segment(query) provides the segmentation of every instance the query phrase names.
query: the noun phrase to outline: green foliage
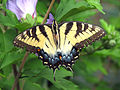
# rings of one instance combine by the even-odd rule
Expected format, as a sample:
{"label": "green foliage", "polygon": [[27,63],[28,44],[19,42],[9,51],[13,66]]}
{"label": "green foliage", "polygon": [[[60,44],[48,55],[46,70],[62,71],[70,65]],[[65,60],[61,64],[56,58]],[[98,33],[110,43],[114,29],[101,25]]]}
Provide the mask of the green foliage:
{"label": "green foliage", "polygon": [[98,10],[104,14],[106,13],[102,10],[103,8],[100,3],[100,0],[86,0],[90,5],[95,6]]}
{"label": "green foliage", "polygon": [[31,80],[26,80],[25,84],[23,89],[26,90],[46,90],[43,88],[38,84],[30,81]]}
{"label": "green foliage", "polygon": [[105,48],[109,48],[115,46],[116,44],[120,44],[120,31],[119,33],[116,29],[115,31],[115,26],[111,25],[108,25],[107,22],[106,22],[102,19],[100,20],[101,24],[105,30],[106,30],[108,34],[105,38],[107,39],[106,42],[108,45],[106,46],[109,46]]}
{"label": "green foliage", "polygon": [[4,16],[1,12],[0,17],[0,24],[2,24],[6,26],[13,27],[15,27],[16,24],[19,23],[15,15],[10,11],[4,8],[1,9],[4,9],[6,12],[6,16]]}
{"label": "green foliage", "polygon": [[15,26],[18,30],[23,31],[29,28],[30,28],[35,24],[36,18],[34,20],[31,15],[27,14],[25,19],[23,18],[22,18],[20,23],[16,24],[16,26]]}
{"label": "green foliage", "polygon": [[[61,1],[56,11],[55,17],[57,21],[62,21],[66,19],[67,18],[71,19],[71,17],[74,21],[74,18],[78,18],[77,19],[81,17],[82,18],[86,17],[83,15],[81,15],[87,13],[86,16],[90,16],[92,14],[88,14],[88,12],[86,11],[93,9],[93,7],[90,7],[88,3],[84,1],[79,2],[75,2],[75,0],[68,0],[70,1],[66,0],[61,0]],[[92,16],[94,14],[93,12]],[[73,17],[76,16],[78,17]]]}
{"label": "green foliage", "polygon": [[[33,54],[29,54],[29,56],[21,73],[23,73],[22,74],[19,79],[21,89],[26,90],[94,90],[92,89],[99,90],[119,90],[120,88],[120,75],[119,71],[120,67],[120,25],[119,21],[120,21],[120,12],[116,11],[115,12],[119,13],[118,15],[114,16],[110,15],[105,11],[107,11],[104,7],[104,10],[99,0],[56,0],[53,7],[51,11],[52,15],[53,13],[55,18],[58,22],[65,21],[79,21],[83,22],[83,21],[87,22],[87,20],[92,20],[89,22],[94,23],[96,23],[97,26],[100,22],[100,24],[102,28],[106,31],[106,36],[100,40],[94,43],[90,46],[86,47],[80,52],[81,57],[80,55],[79,61],[78,59],[73,67],[73,73],[69,71],[62,67],[61,66],[60,70],[57,70],[55,74],[56,81],[54,81],[53,77],[54,79],[53,71],[47,67],[43,65],[41,60],[38,60],[37,56]],[[12,65],[16,63],[17,69],[17,71],[21,63],[22,58],[24,57],[25,52],[26,51],[15,47],[14,48],[13,41],[15,37],[18,33],[23,31],[37,24],[41,23],[46,13],[49,6],[50,2],[49,0],[41,1],[38,0],[37,7],[37,18],[32,19],[34,18],[28,14],[26,18],[22,18],[21,21],[18,21],[16,15],[14,14],[10,11],[5,8],[6,6],[6,1],[8,0],[2,0],[4,1],[0,1],[0,90],[9,90],[11,89],[14,82],[13,68]],[[102,0],[102,4],[107,7],[107,5],[112,8],[111,9],[115,7],[119,10],[120,6],[120,4],[118,0]],[[111,5],[113,3],[114,7]],[[112,10],[113,14],[114,10]],[[101,12],[98,14],[96,13]],[[95,11],[98,10],[97,12]],[[102,15],[99,14],[101,13]],[[100,20],[97,19],[99,18]]]}

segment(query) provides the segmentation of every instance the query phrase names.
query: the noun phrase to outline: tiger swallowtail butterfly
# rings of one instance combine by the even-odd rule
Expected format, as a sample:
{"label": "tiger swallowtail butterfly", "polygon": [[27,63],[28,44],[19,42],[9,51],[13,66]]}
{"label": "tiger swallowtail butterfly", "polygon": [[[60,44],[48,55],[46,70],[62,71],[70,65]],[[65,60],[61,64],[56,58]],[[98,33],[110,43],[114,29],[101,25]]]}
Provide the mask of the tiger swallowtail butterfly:
{"label": "tiger swallowtail butterfly", "polygon": [[101,28],[97,26],[86,23],[81,22],[77,21],[67,22],[61,23],[59,24],[54,20],[52,24],[48,24],[38,25],[26,30],[17,36],[14,40],[14,45],[21,48],[26,48],[26,50],[32,53],[34,53],[38,55],[38,58],[42,60],[44,65],[47,65],[55,71],[57,69],[59,69],[59,66],[63,66],[67,68],[71,69],[72,66],[79,57],[79,50],[80,50],[84,47],[101,38],[105,35],[105,31]]}

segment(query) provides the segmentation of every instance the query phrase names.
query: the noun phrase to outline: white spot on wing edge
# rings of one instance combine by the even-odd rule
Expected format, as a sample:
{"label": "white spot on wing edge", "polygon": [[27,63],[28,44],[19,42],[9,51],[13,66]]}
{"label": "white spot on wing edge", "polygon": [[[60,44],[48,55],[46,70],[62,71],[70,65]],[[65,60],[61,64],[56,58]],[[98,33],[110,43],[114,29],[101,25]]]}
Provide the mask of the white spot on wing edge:
{"label": "white spot on wing edge", "polygon": [[84,29],[84,23],[82,23],[82,32]]}
{"label": "white spot on wing edge", "polygon": [[88,27],[92,28],[93,25],[92,24],[88,24]]}

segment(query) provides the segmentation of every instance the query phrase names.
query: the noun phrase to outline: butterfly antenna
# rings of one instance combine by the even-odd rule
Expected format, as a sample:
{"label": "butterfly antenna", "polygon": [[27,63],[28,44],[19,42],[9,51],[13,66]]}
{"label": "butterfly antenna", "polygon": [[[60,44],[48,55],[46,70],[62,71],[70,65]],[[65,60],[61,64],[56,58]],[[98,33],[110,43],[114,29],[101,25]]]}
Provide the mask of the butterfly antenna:
{"label": "butterfly antenna", "polygon": [[56,81],[55,76],[56,69],[53,69],[54,81]]}

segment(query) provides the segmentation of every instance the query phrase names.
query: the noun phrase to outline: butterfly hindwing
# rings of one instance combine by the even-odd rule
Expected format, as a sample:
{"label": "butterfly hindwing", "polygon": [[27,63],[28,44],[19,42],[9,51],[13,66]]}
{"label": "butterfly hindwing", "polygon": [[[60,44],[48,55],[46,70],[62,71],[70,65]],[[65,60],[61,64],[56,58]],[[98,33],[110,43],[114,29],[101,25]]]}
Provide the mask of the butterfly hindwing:
{"label": "butterfly hindwing", "polygon": [[88,45],[89,44],[90,44],[96,40],[97,40],[104,36],[105,35],[105,31],[101,28],[97,26],[85,23],[79,22],[64,22],[66,23],[62,23],[59,25],[60,35],[60,43],[61,47],[60,45],[61,49],[64,45],[64,42],[67,42],[64,40],[68,40],[66,41],[72,44],[71,45],[76,47],[77,48],[83,48],[83,47]]}

